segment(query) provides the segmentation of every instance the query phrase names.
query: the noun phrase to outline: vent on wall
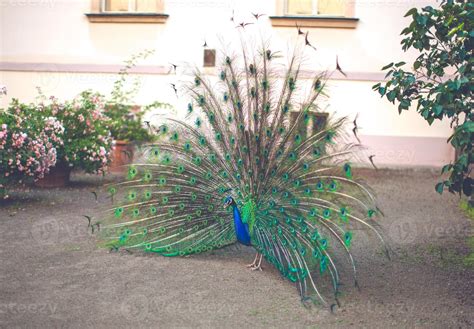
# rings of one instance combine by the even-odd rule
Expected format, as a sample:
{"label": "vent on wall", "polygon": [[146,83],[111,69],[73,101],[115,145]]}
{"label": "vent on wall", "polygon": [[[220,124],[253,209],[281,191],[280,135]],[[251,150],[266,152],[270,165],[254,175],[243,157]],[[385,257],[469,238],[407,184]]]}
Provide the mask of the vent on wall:
{"label": "vent on wall", "polygon": [[204,62],[203,66],[206,67],[215,67],[216,57],[216,50],[214,49],[204,49]]}

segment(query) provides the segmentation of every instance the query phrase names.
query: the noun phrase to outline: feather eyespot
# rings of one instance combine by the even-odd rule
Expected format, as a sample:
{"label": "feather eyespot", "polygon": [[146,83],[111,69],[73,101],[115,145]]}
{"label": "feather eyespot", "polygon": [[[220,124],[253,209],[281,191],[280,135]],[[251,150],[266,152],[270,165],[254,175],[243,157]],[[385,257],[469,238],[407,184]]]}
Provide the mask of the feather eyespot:
{"label": "feather eyespot", "polygon": [[189,151],[191,150],[191,146],[190,142],[185,142],[183,146],[183,147],[185,151]]}
{"label": "feather eyespot", "polygon": [[316,189],[319,191],[323,191],[324,189],[324,185],[320,180],[316,185]]}
{"label": "feather eyespot", "polygon": [[128,171],[128,176],[130,179],[134,178],[137,174],[138,172],[136,168],[134,167],[130,167]]}
{"label": "feather eyespot", "polygon": [[201,127],[202,123],[201,119],[200,118],[196,118],[195,123],[195,124],[197,128]]}
{"label": "feather eyespot", "polygon": [[115,217],[121,217],[121,216],[123,213],[124,209],[121,207],[119,208],[117,208],[114,213]]}
{"label": "feather eyespot", "polygon": [[128,195],[128,198],[131,202],[131,200],[135,200],[137,195],[135,191],[130,191]]}
{"label": "feather eyespot", "polygon": [[147,182],[151,181],[152,177],[152,174],[150,172],[146,172],[143,178],[144,181]]}
{"label": "feather eyespot", "polygon": [[200,164],[201,166],[202,161],[201,157],[197,156],[193,159],[193,161],[194,163],[199,166]]}
{"label": "feather eyespot", "polygon": [[348,232],[345,233],[344,238],[345,245],[348,247],[350,246],[352,238],[352,233],[348,231]]}
{"label": "feather eyespot", "polygon": [[329,209],[325,209],[323,212],[323,217],[327,219],[330,218],[331,214],[331,210]]}

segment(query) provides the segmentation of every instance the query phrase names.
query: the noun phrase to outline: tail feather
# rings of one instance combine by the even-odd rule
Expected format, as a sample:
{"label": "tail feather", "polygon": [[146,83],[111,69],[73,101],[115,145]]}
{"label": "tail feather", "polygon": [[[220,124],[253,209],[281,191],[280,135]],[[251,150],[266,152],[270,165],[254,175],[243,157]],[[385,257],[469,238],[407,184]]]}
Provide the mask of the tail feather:
{"label": "tail feather", "polygon": [[[361,181],[354,178],[350,162],[359,145],[345,141],[344,133],[346,118],[335,119],[321,114],[319,100],[325,95],[327,73],[315,75],[311,80],[310,94],[299,103],[305,82],[301,77],[303,64],[298,56],[292,56],[285,72],[276,71],[277,52],[270,50],[264,42],[259,52],[251,53],[243,40],[243,56],[224,56],[217,83],[213,83],[198,71],[186,89],[192,101],[188,106],[186,123],[172,118],[160,128],[162,135],[157,143],[146,147],[139,162],[131,166],[126,180],[111,188],[112,199],[118,200],[121,196],[120,204],[107,210],[104,216],[102,233],[112,246],[157,252],[166,256],[184,255],[206,251],[236,242],[236,238],[231,210],[223,208],[224,198],[229,194],[234,197],[249,227],[252,245],[288,279],[296,284],[303,300],[320,301],[329,305],[326,289],[332,287],[335,302],[342,281],[336,265],[336,248],[346,254],[353,271],[354,282],[357,282],[357,273],[351,247],[354,231],[363,228],[371,230],[384,242],[374,219],[379,213],[373,192]],[[327,118],[322,126],[318,121],[320,117]]]}

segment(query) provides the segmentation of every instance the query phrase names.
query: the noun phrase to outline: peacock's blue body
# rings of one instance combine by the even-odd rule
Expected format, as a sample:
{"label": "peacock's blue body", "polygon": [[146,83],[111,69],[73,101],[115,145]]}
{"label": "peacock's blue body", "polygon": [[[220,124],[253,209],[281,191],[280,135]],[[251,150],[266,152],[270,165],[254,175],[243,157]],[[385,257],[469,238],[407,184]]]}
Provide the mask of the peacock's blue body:
{"label": "peacock's blue body", "polygon": [[248,224],[242,222],[242,218],[240,212],[236,203],[235,203],[232,198],[231,204],[233,215],[235,230],[237,241],[245,245],[250,246],[251,244],[251,238],[250,236]]}
{"label": "peacock's blue body", "polygon": [[316,74],[309,80],[300,80],[302,65],[297,55],[289,59],[287,69],[282,72],[277,53],[265,45],[255,51],[243,43],[243,57],[223,56],[217,83],[210,81],[198,71],[186,87],[191,101],[185,110],[188,118],[184,121],[170,119],[159,127],[160,135],[158,141],[144,148],[143,154],[129,170],[125,180],[110,188],[111,199],[116,202],[101,219],[101,235],[112,249],[138,249],[167,256],[183,256],[208,251],[238,242],[251,246],[286,278],[295,283],[303,299],[326,302],[328,297],[327,287],[332,287],[336,299],[340,284],[341,276],[336,265],[334,249],[344,251],[353,269],[354,282],[357,282],[354,262],[350,248],[354,233],[362,229],[370,229],[381,238],[373,223],[377,210],[375,199],[370,189],[361,181],[354,179],[350,163],[353,149],[359,146],[343,139],[345,118],[335,119],[320,112],[319,99],[324,96],[325,74]]}

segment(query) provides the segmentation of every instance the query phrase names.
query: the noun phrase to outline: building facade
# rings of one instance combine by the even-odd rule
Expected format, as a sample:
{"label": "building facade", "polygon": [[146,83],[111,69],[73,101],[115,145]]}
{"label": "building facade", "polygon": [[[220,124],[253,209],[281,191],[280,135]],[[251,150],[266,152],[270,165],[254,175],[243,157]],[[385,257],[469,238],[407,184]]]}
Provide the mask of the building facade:
{"label": "building facade", "polygon": [[[409,63],[416,57],[415,53],[401,51],[400,32],[410,19],[402,17],[411,7],[436,6],[436,1],[394,0],[82,0],[0,0],[1,55],[0,60],[0,83],[8,88],[8,95],[0,100],[4,108],[12,97],[27,102],[35,100],[37,86],[46,94],[68,100],[86,88],[106,94],[110,93],[116,74],[123,66],[123,61],[145,50],[152,50],[153,54],[144,59],[133,69],[131,78],[139,77],[141,86],[135,100],[140,105],[158,100],[174,104],[176,114],[185,112],[187,101],[184,96],[177,98],[170,84],[186,80],[186,70],[194,66],[201,68],[212,77],[217,73],[211,63],[204,63],[204,51],[216,49],[217,54],[224,48],[239,43],[237,29],[255,39],[262,38],[281,50],[303,49],[307,71],[327,71],[331,73],[328,85],[329,100],[323,109],[328,112],[353,117],[358,114],[359,135],[369,154],[375,154],[375,159],[380,166],[439,166],[453,159],[455,153],[446,140],[452,131],[448,122],[438,122],[430,126],[412,109],[399,115],[395,107],[372,90],[372,85],[385,79],[380,67],[390,62],[403,60]],[[316,50],[304,46],[304,36],[298,36],[296,25],[306,32]],[[335,71],[336,56],[347,77]],[[241,23],[254,23],[242,28],[237,26]],[[170,63],[179,65],[175,73]],[[263,14],[257,21],[252,14]]]}

